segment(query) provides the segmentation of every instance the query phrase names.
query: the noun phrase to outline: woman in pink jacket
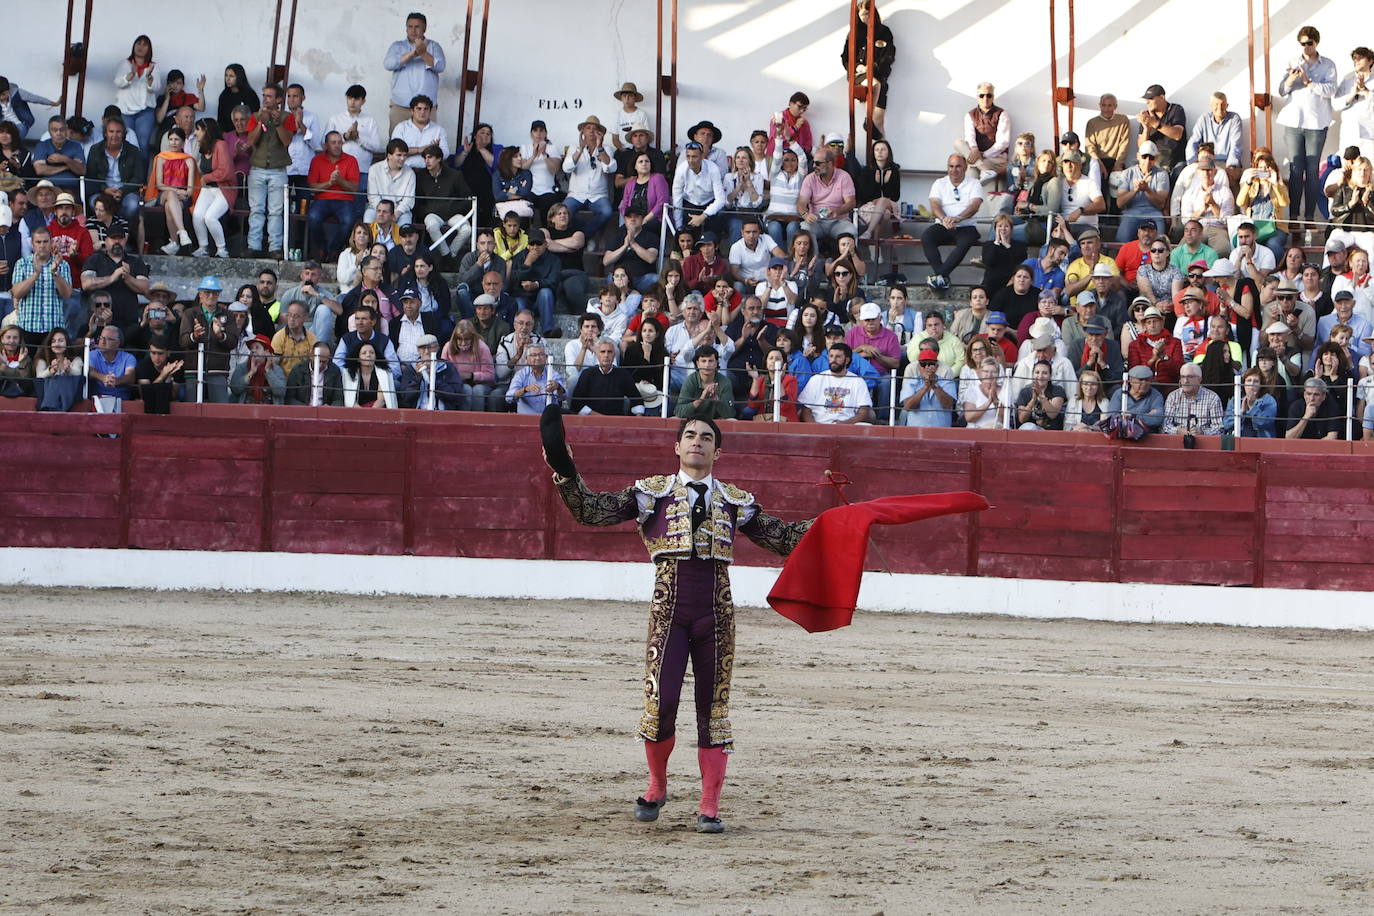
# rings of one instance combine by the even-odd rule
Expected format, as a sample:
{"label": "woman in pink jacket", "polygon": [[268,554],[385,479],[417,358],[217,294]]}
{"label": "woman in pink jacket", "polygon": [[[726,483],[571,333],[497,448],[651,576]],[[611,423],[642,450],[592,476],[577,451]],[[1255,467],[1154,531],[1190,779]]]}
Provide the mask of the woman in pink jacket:
{"label": "woman in pink jacket", "polygon": [[486,343],[478,335],[472,322],[466,318],[457,323],[449,341],[445,345],[440,356],[451,365],[461,382],[462,409],[479,412],[487,410],[495,383],[495,367],[493,357]]}
{"label": "woman in pink jacket", "polygon": [[652,171],[652,161],[647,153],[641,153],[634,162],[635,177],[625,184],[619,209],[622,223],[626,212],[633,203],[639,203],[647,215],[645,228],[656,229],[664,207],[669,201],[671,196],[667,181],[663,175]]}
{"label": "woman in pink jacket", "polygon": [[228,259],[229,255],[220,219],[232,208],[237,193],[232,154],[217,121],[210,117],[196,122],[195,129],[199,153],[199,167],[201,174],[201,189],[192,214],[192,222],[198,245],[193,253],[193,257],[206,257],[210,254],[207,239],[214,241],[216,257]]}

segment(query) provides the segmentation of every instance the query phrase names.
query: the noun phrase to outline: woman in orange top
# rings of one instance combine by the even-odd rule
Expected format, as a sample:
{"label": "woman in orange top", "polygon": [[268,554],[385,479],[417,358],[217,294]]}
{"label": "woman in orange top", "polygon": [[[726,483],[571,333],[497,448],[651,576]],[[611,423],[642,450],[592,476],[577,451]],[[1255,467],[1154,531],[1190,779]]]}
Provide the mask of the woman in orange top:
{"label": "woman in orange top", "polygon": [[194,159],[183,151],[186,135],[179,127],[173,127],[165,134],[170,148],[154,157],[148,199],[156,199],[163,208],[169,239],[162,251],[169,256],[178,254],[181,247],[191,245],[191,238],[185,227],[185,211],[193,204],[193,190],[199,173]]}

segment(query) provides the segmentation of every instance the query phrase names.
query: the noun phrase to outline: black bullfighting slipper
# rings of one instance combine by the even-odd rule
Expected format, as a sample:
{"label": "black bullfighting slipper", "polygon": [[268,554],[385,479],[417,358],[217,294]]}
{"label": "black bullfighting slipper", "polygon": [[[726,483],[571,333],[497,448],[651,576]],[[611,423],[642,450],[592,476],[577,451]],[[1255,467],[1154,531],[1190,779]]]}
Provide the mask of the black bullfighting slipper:
{"label": "black bullfighting slipper", "polygon": [[725,829],[720,817],[710,817],[698,813],[697,818],[696,829],[698,833],[717,834],[723,833]]}
{"label": "black bullfighting slipper", "polygon": [[656,801],[649,801],[641,797],[637,798],[634,811],[634,817],[637,821],[650,822],[657,820],[661,809],[669,799],[666,793],[663,799]]}

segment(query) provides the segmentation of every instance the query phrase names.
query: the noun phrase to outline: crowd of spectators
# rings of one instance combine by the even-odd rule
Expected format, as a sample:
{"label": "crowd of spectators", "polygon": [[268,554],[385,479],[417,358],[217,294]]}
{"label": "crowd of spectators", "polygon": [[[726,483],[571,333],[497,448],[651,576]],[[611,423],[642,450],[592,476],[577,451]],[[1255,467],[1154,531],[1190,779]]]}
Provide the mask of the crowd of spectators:
{"label": "crowd of spectators", "polygon": [[[1374,314],[1368,255],[1374,234],[1374,105],[1365,84],[1374,53],[1357,47],[1352,74],[1341,80],[1310,25],[1278,88],[1290,160],[1286,177],[1268,148],[1245,153],[1239,119],[1220,92],[1190,128],[1184,109],[1153,84],[1133,119],[1105,94],[1097,117],[1041,152],[983,82],[920,213],[930,221],[920,236],[937,299],[918,309],[899,274],[869,285],[871,246],[902,230],[902,172],[883,130],[896,41],[865,2],[859,31],[877,27],[875,71],[853,62],[879,100],[868,130],[868,161],[841,135],[812,129],[807,95],[799,91],[733,151],[709,119],[659,149],[634,83],[619,87],[612,117],[586,116],[571,144],[554,143],[543,120],[531,121],[527,138],[501,145],[487,123],[456,139],[434,117],[445,53],[417,12],[383,58],[391,77],[387,128],[363,112],[367,90],[354,84],[328,118],[308,105],[303,84],[251,86],[241,65],[228,65],[214,116],[207,116],[206,80],[161,67],[149,36],[138,36],[113,76],[117,97],[99,123],[53,116],[34,146],[32,106],[54,104],[0,78],[0,387],[68,403],[71,377],[108,406],[140,395],[155,410],[178,400],[533,412],[555,402],[574,412],[653,413],[780,421],[1120,431],[1123,416],[1144,430],[1215,436],[1239,426],[1242,435],[1345,438],[1345,416],[1366,414]],[[299,282],[281,289],[271,268],[232,295],[208,272],[191,302],[179,302],[139,255],[145,235],[166,236],[163,254],[229,258],[234,214],[242,216],[242,254],[282,259],[298,230],[305,257]],[[949,300],[953,276],[976,250],[984,276],[962,301]],[[1320,158],[1327,130],[1340,112],[1348,147],[1336,165]],[[287,188],[307,206],[303,227],[283,220]],[[581,314],[577,337],[562,342],[558,312]],[[324,260],[336,262],[336,286],[323,283]]]}

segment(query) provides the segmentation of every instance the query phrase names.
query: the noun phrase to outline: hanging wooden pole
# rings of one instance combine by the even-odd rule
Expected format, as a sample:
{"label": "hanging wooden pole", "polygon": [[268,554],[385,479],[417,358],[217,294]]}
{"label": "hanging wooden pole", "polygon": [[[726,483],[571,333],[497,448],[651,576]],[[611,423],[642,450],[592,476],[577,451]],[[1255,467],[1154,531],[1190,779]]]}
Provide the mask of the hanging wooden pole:
{"label": "hanging wooden pole", "polygon": [[678,82],[678,40],[679,4],[678,0],[672,0],[670,30],[671,28],[670,85],[670,129],[673,139],[673,147],[676,148],[677,128]]}
{"label": "hanging wooden pole", "polygon": [[74,13],[75,0],[68,0],[65,35],[62,56],[62,86],[59,101],[59,110],[65,118],[67,111],[66,106],[68,91],[68,82],[70,75],[70,54],[69,54]]}
{"label": "hanging wooden pole", "polygon": [[1076,42],[1075,29],[1076,21],[1074,0],[1068,0],[1068,39],[1069,43],[1067,81],[1067,126],[1071,132],[1074,128],[1074,104],[1075,96],[1074,91],[1076,52]]}
{"label": "hanging wooden pole", "polygon": [[474,109],[474,126],[481,121],[480,116],[484,78],[485,54],[487,42],[490,0],[483,0],[483,8],[479,42],[477,79],[475,88]]}
{"label": "hanging wooden pole", "polygon": [[467,0],[463,37],[464,45],[462,59],[462,67],[459,79],[459,100],[458,117],[455,138],[455,149],[462,146],[463,139],[466,135],[464,130],[466,102],[467,94],[470,89],[468,72],[471,39],[471,29],[473,14],[473,0]]}
{"label": "hanging wooden pole", "polygon": [[1265,112],[1266,120],[1266,144],[1272,151],[1273,145],[1272,135],[1273,129],[1273,108],[1270,93],[1271,80],[1270,67],[1270,50],[1271,46],[1270,31],[1270,15],[1269,0],[1263,0],[1262,14],[1263,18],[1264,83]]}
{"label": "hanging wooden pole", "polygon": [[1056,25],[1056,0],[1049,0],[1049,23],[1050,53],[1051,99],[1054,149],[1058,151],[1058,139],[1060,135],[1058,95],[1057,56]]}
{"label": "hanging wooden pole", "polygon": [[1247,36],[1249,89],[1248,104],[1250,111],[1249,125],[1250,133],[1250,147],[1251,151],[1257,148],[1256,112],[1259,97],[1255,91],[1255,61],[1253,0],[1247,0]]}
{"label": "hanging wooden pole", "polygon": [[663,71],[663,0],[655,0],[656,6],[656,55],[655,86],[655,139],[659,144],[660,148],[664,148],[662,132]]}
{"label": "hanging wooden pole", "polygon": [[855,115],[854,111],[855,101],[854,95],[855,85],[856,56],[857,0],[851,0],[850,17],[850,25],[848,41],[848,55],[847,80],[848,94],[847,105],[849,112],[849,129],[848,134],[849,146],[853,146],[855,139]]}
{"label": "hanging wooden pole", "polygon": [[283,0],[276,0],[275,9],[271,51],[265,77],[265,82],[270,84],[275,82],[274,73],[278,52]]}
{"label": "hanging wooden pole", "polygon": [[289,83],[289,77],[297,16],[297,10],[298,0],[292,0],[290,17],[288,27],[285,54],[285,59],[283,63],[283,73],[281,82],[285,84]]}

